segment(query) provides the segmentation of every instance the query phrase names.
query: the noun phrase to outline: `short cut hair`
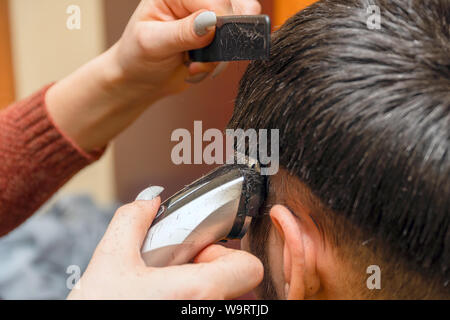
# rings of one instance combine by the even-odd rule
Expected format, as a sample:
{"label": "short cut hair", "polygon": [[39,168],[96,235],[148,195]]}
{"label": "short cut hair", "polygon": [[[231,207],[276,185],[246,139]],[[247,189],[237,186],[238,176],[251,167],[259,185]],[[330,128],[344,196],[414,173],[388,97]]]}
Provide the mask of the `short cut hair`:
{"label": "short cut hair", "polygon": [[[450,0],[322,0],[291,17],[273,36],[270,60],[251,63],[241,81],[234,113],[228,128],[255,129],[280,129],[280,165],[306,185],[315,197],[337,217],[344,217],[366,235],[389,248],[390,254],[405,262],[410,270],[426,278],[437,279],[438,289],[449,292],[450,231],[450,34]],[[381,29],[370,29],[367,24],[373,4],[379,7],[381,15]],[[340,237],[348,240],[353,236],[340,229]]]}

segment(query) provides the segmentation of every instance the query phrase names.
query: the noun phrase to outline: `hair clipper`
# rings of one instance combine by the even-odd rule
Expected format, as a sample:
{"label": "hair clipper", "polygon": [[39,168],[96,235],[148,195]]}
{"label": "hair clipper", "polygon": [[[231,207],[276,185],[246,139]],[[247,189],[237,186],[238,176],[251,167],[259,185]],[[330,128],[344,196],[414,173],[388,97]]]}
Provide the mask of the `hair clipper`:
{"label": "hair clipper", "polygon": [[222,240],[240,239],[244,237],[253,218],[259,217],[266,194],[266,177],[261,175],[258,164],[251,165],[227,165],[220,167],[189,185],[162,203],[157,215],[148,232],[141,250],[143,259],[148,266],[159,267],[184,264],[189,262],[202,250],[209,245]]}

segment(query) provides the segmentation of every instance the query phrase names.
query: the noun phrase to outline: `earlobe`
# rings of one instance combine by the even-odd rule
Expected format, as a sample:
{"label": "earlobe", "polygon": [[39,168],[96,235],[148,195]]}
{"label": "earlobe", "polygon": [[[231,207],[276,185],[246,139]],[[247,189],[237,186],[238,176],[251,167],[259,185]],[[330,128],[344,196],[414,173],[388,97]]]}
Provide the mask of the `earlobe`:
{"label": "earlobe", "polygon": [[285,283],[283,289],[288,292],[285,298],[291,300],[302,300],[314,295],[320,286],[320,282],[318,279],[316,269],[316,254],[314,245],[310,238],[308,226],[303,224],[297,216],[284,206],[276,205],[271,209],[270,214],[273,223],[280,237],[284,243],[283,248],[283,267]]}

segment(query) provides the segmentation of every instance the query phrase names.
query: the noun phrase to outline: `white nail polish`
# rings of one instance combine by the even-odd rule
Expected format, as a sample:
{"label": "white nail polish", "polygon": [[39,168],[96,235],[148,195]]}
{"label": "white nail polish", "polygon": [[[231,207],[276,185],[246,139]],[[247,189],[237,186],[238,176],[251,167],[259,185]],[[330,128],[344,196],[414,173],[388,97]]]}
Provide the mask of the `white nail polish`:
{"label": "white nail polish", "polygon": [[159,186],[152,186],[144,190],[137,196],[136,200],[139,201],[147,201],[152,200],[161,194],[164,190],[164,188]]}
{"label": "white nail polish", "polygon": [[212,74],[212,78],[215,78],[221,74],[227,67],[229,63],[227,62],[220,62]]}
{"label": "white nail polish", "polygon": [[203,36],[207,34],[208,32],[208,28],[214,27],[216,25],[217,21],[217,17],[215,13],[211,11],[201,12],[195,19],[194,24],[194,29],[195,33],[199,36]]}

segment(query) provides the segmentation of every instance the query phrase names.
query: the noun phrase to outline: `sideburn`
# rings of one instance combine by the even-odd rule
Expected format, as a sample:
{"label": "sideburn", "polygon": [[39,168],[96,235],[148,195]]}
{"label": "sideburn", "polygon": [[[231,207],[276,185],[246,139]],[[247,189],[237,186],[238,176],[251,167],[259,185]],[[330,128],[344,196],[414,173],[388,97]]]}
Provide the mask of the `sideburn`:
{"label": "sideburn", "polygon": [[270,216],[267,215],[254,221],[250,227],[249,234],[249,245],[251,253],[260,259],[264,267],[264,277],[262,282],[259,287],[255,291],[257,297],[266,300],[279,300],[272,276],[269,260],[269,256],[267,248],[271,226],[271,221]]}

